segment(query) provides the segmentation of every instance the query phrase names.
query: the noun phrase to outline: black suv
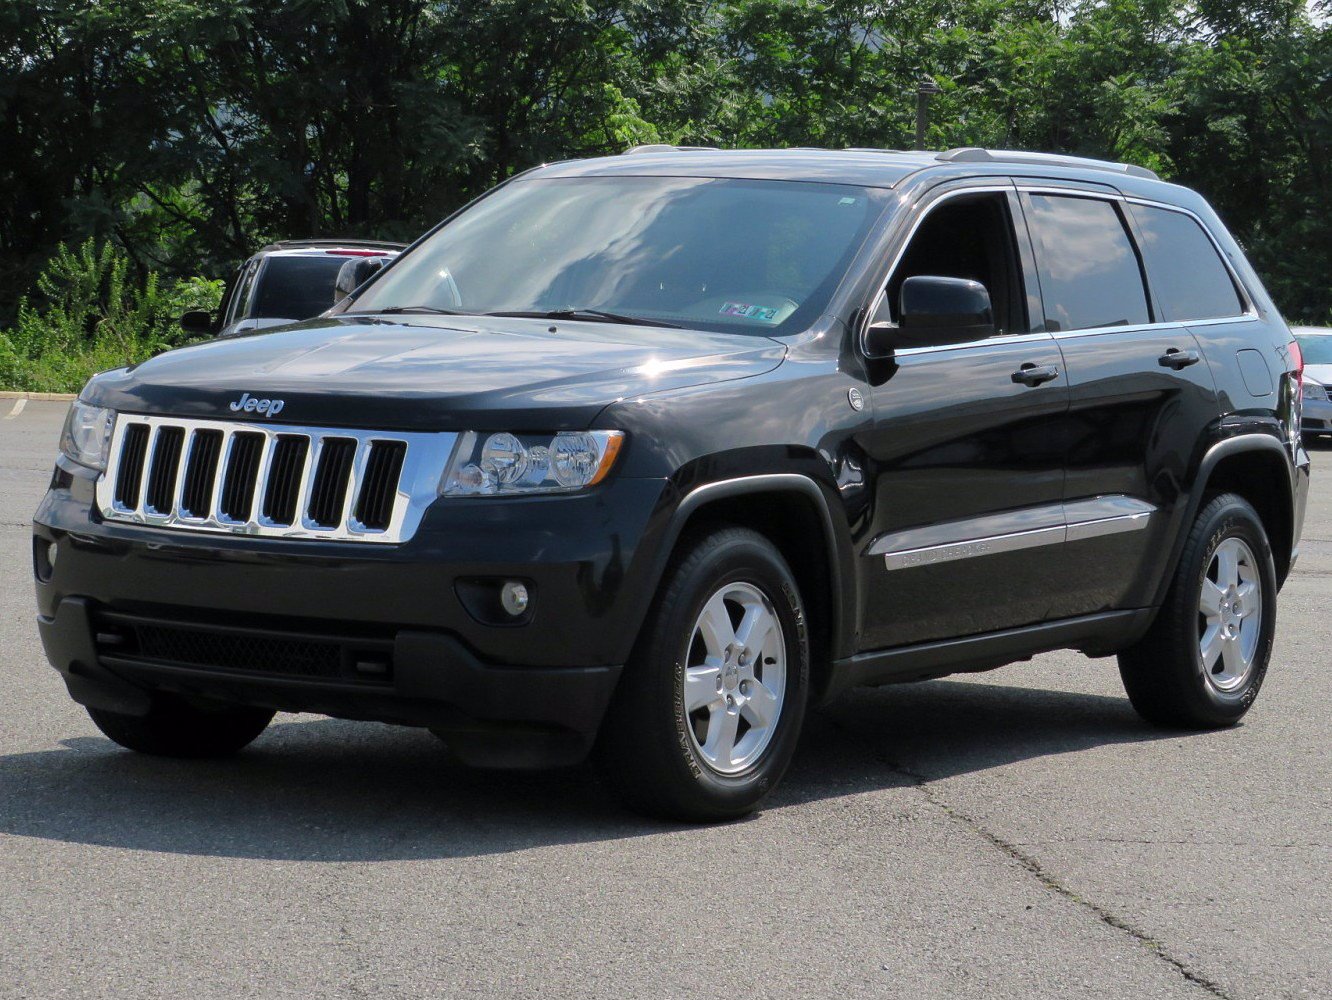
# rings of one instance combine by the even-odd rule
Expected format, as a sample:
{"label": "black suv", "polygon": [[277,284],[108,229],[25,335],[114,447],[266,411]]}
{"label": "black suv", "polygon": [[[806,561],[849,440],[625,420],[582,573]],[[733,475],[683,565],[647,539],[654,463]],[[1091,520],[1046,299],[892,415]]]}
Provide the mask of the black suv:
{"label": "black suv", "polygon": [[1057,648],[1116,655],[1131,702],[1149,721],[1173,727],[1220,727],[1237,721],[1256,699],[1272,653],[1277,592],[1296,557],[1309,475],[1300,437],[1302,364],[1297,346],[1241,251],[1201,197],[1138,168],[1057,156],[961,148],[940,154],[860,150],[720,151],[658,149],[541,167],[509,181],[435,228],[325,317],[282,332],[195,345],[93,379],[72,408],[50,490],[35,517],[34,557],[42,641],[72,694],[113,741],[142,752],[194,756],[238,751],[283,710],[431,727],[465,761],[496,766],[567,764],[595,751],[616,791],[637,808],[679,818],[722,818],[752,810],[788,767],[807,709],[851,688],[984,670]]}

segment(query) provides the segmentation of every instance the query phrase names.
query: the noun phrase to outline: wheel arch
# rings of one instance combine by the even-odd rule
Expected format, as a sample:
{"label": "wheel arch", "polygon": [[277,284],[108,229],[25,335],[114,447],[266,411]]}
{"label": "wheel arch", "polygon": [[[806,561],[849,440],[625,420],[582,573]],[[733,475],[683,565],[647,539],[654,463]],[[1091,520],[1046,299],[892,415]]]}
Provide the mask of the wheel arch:
{"label": "wheel arch", "polygon": [[811,699],[817,700],[829,679],[831,661],[839,656],[845,637],[847,609],[855,606],[844,590],[853,575],[843,569],[838,537],[829,501],[817,482],[804,474],[768,472],[707,483],[688,492],[677,506],[661,546],[654,575],[658,585],[682,539],[712,525],[734,525],[759,531],[780,551],[795,575],[806,607],[811,658]]}
{"label": "wheel arch", "polygon": [[[1292,479],[1291,459],[1284,443],[1274,434],[1249,431],[1212,444],[1203,455],[1195,480],[1196,486],[1173,547],[1171,566],[1177,565],[1189,527],[1210,497],[1227,492],[1241,496],[1255,508],[1267,534],[1272,549],[1278,584],[1283,582],[1290,569],[1295,537],[1295,489]],[[1157,603],[1164,599],[1164,591],[1174,574],[1168,574]]]}

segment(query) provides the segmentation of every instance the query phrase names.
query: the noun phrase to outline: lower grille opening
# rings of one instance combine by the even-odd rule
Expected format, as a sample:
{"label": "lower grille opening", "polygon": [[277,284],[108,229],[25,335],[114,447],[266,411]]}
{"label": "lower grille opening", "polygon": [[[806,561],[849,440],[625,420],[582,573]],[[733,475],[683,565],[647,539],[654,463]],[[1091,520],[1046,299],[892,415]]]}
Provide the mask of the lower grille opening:
{"label": "lower grille opening", "polygon": [[392,643],[386,640],[315,636],[188,625],[107,614],[96,621],[95,639],[100,657],[199,669],[272,675],[304,679],[386,684],[392,681]]}

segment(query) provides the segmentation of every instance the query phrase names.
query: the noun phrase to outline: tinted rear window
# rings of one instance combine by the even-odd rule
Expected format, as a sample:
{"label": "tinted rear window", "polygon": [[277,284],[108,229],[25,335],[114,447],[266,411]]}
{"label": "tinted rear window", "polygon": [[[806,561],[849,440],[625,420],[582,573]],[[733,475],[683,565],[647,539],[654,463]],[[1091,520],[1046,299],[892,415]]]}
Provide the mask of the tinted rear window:
{"label": "tinted rear window", "polygon": [[307,257],[269,257],[259,281],[257,300],[248,315],[257,318],[281,318],[295,320],[304,320],[320,314],[332,306],[335,281],[341,267],[349,258],[345,256],[323,255]]}
{"label": "tinted rear window", "polygon": [[1138,258],[1116,207],[1109,201],[1090,198],[1033,194],[1026,199],[1029,226],[1035,249],[1048,330],[1062,331],[1121,325],[1138,325],[1151,322]]}
{"label": "tinted rear window", "polygon": [[1213,243],[1196,221],[1186,214],[1166,209],[1134,205],[1133,211],[1142,235],[1142,248],[1150,284],[1167,321],[1186,321],[1236,316],[1243,312],[1243,305],[1236,288]]}

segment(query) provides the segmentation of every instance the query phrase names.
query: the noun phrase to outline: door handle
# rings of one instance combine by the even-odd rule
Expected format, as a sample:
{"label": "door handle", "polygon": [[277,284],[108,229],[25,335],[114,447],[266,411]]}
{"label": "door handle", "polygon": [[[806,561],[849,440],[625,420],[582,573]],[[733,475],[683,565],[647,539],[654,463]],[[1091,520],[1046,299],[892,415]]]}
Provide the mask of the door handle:
{"label": "door handle", "polygon": [[1201,358],[1198,352],[1192,349],[1182,350],[1172,347],[1159,357],[1158,364],[1164,367],[1172,368],[1177,371],[1199,362]]}
{"label": "door handle", "polygon": [[1034,387],[1053,380],[1059,377],[1059,369],[1052,365],[1038,365],[1031,363],[1024,363],[1018,371],[1012,373],[1011,379],[1015,383],[1021,383],[1031,387]]}

